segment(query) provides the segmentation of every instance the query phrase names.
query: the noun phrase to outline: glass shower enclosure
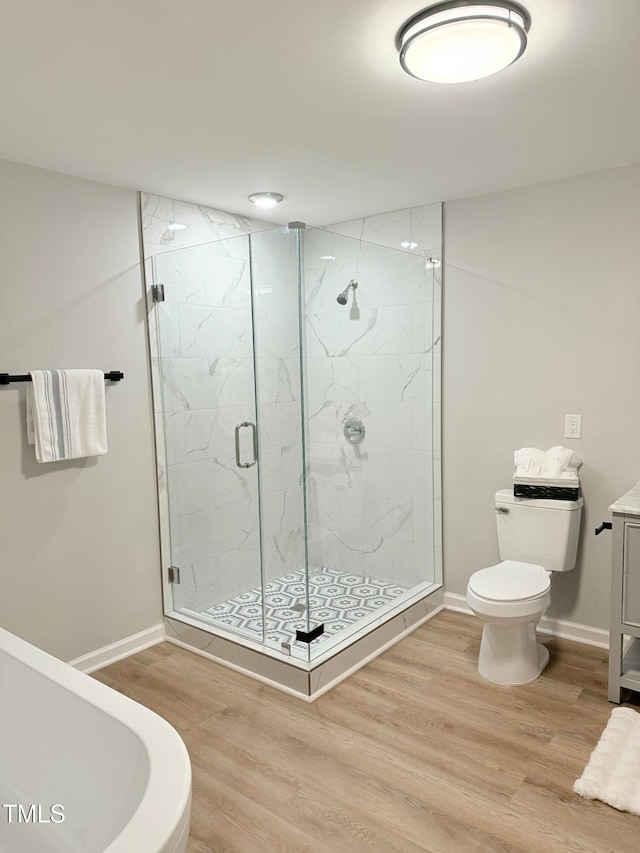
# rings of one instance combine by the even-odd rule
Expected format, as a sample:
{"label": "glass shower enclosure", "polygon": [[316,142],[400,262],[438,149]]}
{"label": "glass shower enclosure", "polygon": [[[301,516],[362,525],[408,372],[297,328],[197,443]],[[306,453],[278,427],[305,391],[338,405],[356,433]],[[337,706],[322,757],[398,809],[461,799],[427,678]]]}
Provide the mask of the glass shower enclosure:
{"label": "glass shower enclosure", "polygon": [[434,397],[438,382],[433,363],[440,307],[434,301],[433,267],[422,256],[296,224],[155,255],[153,259],[154,283],[161,286],[165,297],[155,303],[156,351],[156,407],[161,492],[167,532],[163,560],[172,567],[164,605],[167,615],[241,643],[306,663],[349,643],[439,585],[436,526],[439,503],[434,494]]}

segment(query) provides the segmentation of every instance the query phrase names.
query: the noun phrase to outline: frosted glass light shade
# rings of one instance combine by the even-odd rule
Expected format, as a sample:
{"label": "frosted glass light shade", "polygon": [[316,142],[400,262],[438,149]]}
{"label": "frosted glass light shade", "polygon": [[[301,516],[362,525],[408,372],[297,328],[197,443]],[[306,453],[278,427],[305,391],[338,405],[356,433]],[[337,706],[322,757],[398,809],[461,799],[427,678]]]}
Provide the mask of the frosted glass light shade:
{"label": "frosted glass light shade", "polygon": [[247,199],[259,207],[266,208],[270,208],[275,206],[279,203],[283,201],[283,194],[272,192],[258,192],[250,195]]}
{"label": "frosted glass light shade", "polygon": [[511,2],[481,3],[466,3],[462,0],[454,0],[427,8],[406,22],[397,37],[401,65],[410,75],[422,80],[439,83],[457,83],[481,79],[505,68],[521,56],[526,46],[530,19],[528,13],[521,7]]}

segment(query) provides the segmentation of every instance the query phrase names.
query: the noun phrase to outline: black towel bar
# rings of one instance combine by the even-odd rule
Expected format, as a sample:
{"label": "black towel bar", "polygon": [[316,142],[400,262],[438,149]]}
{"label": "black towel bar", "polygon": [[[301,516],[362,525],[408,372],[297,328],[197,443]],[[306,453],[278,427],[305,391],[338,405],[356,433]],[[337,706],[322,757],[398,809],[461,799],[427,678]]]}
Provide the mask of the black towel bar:
{"label": "black towel bar", "polygon": [[[30,374],[18,375],[11,375],[7,373],[0,373],[0,385],[6,385],[15,382],[31,382],[32,378]],[[124,378],[124,373],[120,371],[112,371],[104,373],[105,380],[117,382]]]}

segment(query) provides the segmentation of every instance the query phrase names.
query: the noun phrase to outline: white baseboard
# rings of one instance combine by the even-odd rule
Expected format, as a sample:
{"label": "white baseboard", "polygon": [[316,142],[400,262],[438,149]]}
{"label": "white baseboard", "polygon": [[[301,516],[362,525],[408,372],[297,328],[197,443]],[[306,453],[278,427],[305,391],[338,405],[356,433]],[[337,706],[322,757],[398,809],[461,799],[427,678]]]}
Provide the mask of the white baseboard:
{"label": "white baseboard", "polygon": [[162,642],[166,639],[165,625],[162,623],[138,633],[67,662],[72,666],[87,674]]}
{"label": "white baseboard", "polygon": [[[543,616],[537,629],[540,633],[549,634],[561,638],[567,639],[602,648],[609,649],[609,630],[601,629],[551,617]],[[444,597],[444,605],[446,609],[473,615],[464,596],[457,594],[445,592]]]}

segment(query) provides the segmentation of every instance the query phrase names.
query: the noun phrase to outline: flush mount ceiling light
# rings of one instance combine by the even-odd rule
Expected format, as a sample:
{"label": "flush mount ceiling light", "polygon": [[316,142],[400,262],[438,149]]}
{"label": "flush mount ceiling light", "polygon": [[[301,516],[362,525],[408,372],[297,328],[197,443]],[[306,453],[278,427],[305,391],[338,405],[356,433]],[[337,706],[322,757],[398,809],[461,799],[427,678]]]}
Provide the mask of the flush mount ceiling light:
{"label": "flush mount ceiling light", "polygon": [[279,203],[283,201],[283,195],[273,192],[260,192],[251,194],[247,199],[259,207],[266,208],[274,207]]}
{"label": "flush mount ceiling light", "polygon": [[409,19],[398,32],[396,43],[403,69],[412,76],[425,81],[440,83],[455,83],[473,81],[489,76],[505,68],[517,60],[525,50],[531,17],[524,8],[507,0],[496,2],[475,2],[467,0],[452,0],[428,7]]}

